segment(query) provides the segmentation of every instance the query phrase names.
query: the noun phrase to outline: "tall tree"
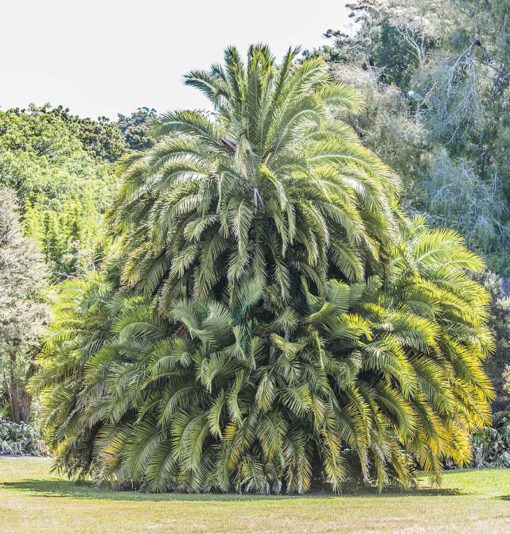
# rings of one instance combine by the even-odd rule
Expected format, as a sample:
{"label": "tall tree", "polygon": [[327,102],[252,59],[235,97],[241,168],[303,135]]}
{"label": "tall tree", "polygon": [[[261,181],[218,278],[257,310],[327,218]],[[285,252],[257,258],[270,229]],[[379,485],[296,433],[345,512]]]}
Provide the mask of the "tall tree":
{"label": "tall tree", "polygon": [[19,218],[15,196],[12,191],[1,189],[0,194],[0,367],[1,377],[10,405],[10,415],[15,422],[26,421],[31,417],[31,397],[25,390],[27,380],[33,372],[33,360],[39,340],[48,317],[48,308],[41,299],[41,291],[45,286],[48,274],[41,255],[36,248],[35,243],[23,236],[21,223]]}

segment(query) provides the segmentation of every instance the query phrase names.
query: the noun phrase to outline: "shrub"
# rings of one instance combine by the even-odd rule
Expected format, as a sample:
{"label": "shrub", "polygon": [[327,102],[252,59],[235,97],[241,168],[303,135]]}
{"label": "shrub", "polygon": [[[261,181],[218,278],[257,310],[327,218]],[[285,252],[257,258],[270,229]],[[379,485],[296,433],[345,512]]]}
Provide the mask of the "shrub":
{"label": "shrub", "polygon": [[43,442],[40,438],[36,427],[29,423],[23,422],[17,423],[1,418],[0,419],[0,455],[32,455],[41,456],[47,454],[47,450]]}
{"label": "shrub", "polygon": [[510,468],[510,410],[498,412],[493,416],[493,426],[484,428],[473,436],[473,465],[478,468],[483,467]]}

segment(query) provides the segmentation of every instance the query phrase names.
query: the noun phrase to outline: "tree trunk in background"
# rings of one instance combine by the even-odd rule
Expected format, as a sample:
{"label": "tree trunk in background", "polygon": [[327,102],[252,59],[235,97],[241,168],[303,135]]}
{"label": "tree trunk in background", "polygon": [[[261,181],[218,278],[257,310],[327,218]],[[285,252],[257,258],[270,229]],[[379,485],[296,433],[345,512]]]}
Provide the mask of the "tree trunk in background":
{"label": "tree trunk in background", "polygon": [[18,423],[29,420],[31,415],[32,397],[26,391],[22,384],[20,384],[15,372],[16,356],[13,352],[10,357],[11,361],[10,377],[8,387],[11,409],[11,418],[14,422]]}
{"label": "tree trunk in background", "polygon": [[23,389],[18,386],[20,385],[16,384],[11,384],[10,393],[11,413],[11,417],[14,422],[19,423],[23,421],[29,421],[31,414],[32,397]]}

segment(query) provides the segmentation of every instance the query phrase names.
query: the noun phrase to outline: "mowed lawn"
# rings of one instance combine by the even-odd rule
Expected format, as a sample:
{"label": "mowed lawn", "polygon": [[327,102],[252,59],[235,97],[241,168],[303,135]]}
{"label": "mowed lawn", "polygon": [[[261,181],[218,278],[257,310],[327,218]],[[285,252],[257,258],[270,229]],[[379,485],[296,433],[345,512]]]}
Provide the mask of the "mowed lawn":
{"label": "mowed lawn", "polygon": [[51,461],[46,458],[0,458],[0,532],[123,532],[258,532],[289,532],[293,534],[304,532],[506,532],[510,532],[510,470],[464,470],[445,473],[441,488],[433,488],[424,477],[419,490],[405,494],[397,493],[378,495],[313,495],[302,497],[282,497],[222,495],[191,495],[169,494],[152,495],[136,492],[116,492],[99,490],[87,484],[76,484],[49,473]]}

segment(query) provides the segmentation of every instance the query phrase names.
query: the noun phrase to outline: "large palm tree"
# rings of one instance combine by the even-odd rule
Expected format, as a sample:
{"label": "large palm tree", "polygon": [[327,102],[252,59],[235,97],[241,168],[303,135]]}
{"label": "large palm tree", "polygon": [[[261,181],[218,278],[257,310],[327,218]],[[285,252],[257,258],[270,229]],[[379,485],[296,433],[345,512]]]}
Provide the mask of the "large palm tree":
{"label": "large palm tree", "polygon": [[326,66],[316,58],[297,63],[292,50],[278,67],[265,46],[251,47],[245,66],[234,49],[227,49],[225,67],[189,74],[186,82],[202,90],[212,101],[214,113],[178,112],[165,115],[157,128],[161,138],[154,148],[129,160],[122,190],[112,218],[121,244],[120,260],[125,263],[121,288],[97,279],[75,293],[64,290],[64,312],[41,359],[42,371],[34,384],[43,394],[43,415],[51,442],[67,473],[86,471],[116,483],[136,483],[151,489],[306,491],[315,483],[329,483],[336,491],[350,478],[384,486],[393,482],[410,484],[416,463],[438,476],[443,459],[450,457],[462,465],[470,460],[469,432],[486,421],[491,389],[480,365],[492,346],[486,327],[487,294],[469,277],[482,264],[452,231],[428,231],[420,220],[408,221],[397,211],[398,180],[334,116],[359,105],[350,89],[330,83]]}

